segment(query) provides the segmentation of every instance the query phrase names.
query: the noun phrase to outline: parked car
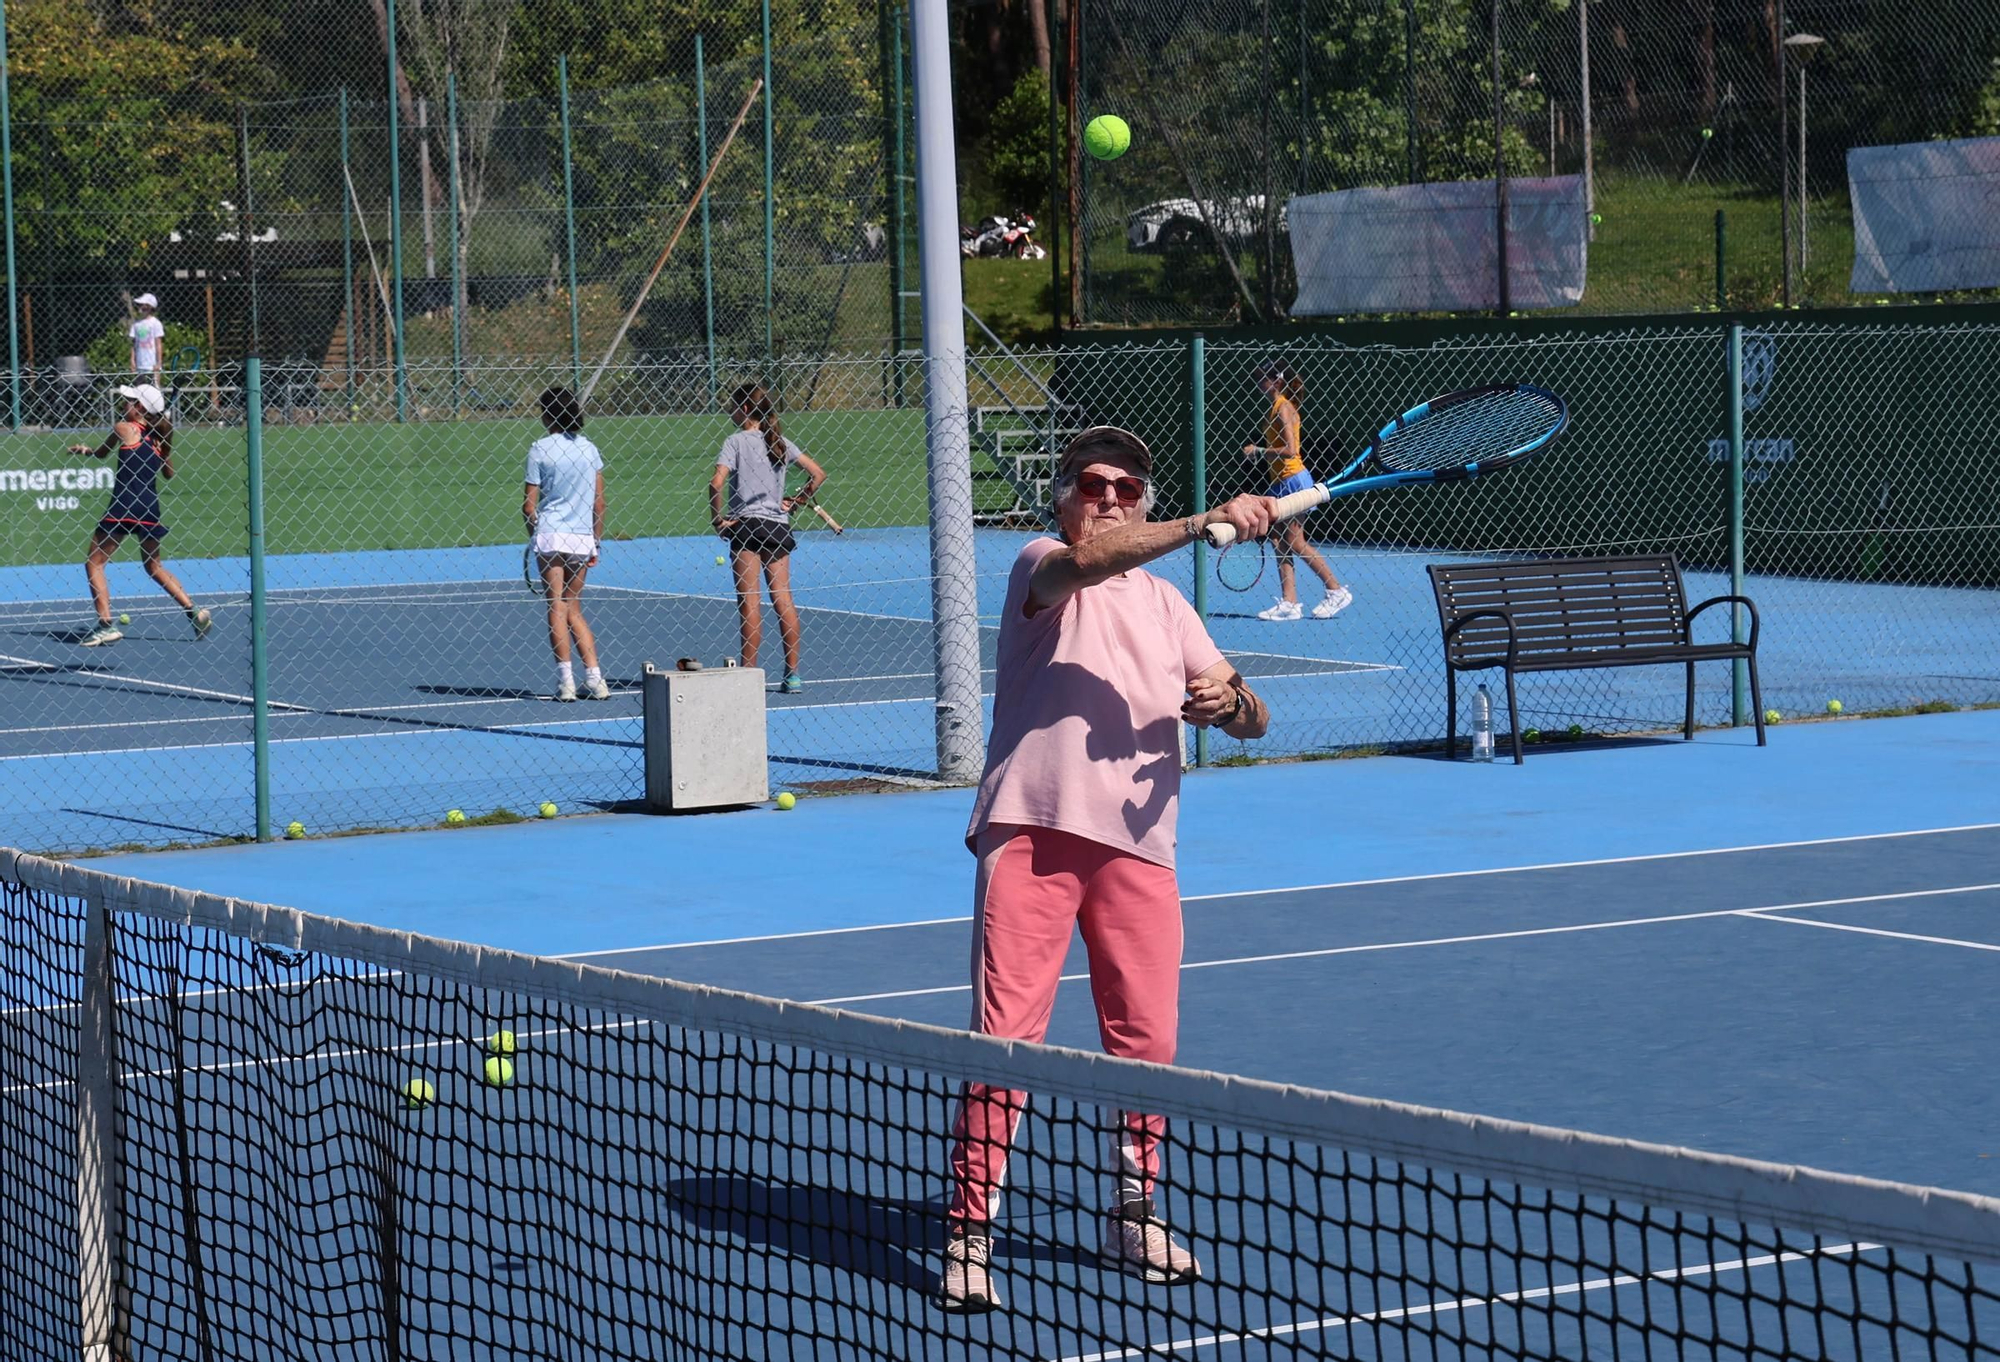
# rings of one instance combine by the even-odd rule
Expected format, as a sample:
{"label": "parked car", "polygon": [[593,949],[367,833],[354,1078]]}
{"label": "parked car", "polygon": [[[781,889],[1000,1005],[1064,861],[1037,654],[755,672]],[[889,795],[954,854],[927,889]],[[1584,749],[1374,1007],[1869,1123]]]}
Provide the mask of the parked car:
{"label": "parked car", "polygon": [[[1146,204],[1127,215],[1127,238],[1132,251],[1155,251],[1200,245],[1209,241],[1209,226],[1203,223],[1203,207],[1191,198],[1173,198]],[[1263,229],[1265,198],[1261,195],[1230,197],[1207,201],[1207,218],[1232,247],[1256,237]],[[1285,213],[1281,206],[1277,226],[1279,232],[1285,231]]]}

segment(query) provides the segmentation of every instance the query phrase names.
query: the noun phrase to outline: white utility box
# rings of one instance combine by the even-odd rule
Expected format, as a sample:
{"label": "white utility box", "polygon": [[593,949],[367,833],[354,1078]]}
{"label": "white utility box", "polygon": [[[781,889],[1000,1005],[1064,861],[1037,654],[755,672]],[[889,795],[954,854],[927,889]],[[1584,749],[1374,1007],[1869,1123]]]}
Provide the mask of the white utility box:
{"label": "white utility box", "polygon": [[663,671],[646,662],[643,681],[645,804],[648,812],[683,812],[757,804],[769,798],[765,674],[761,667]]}

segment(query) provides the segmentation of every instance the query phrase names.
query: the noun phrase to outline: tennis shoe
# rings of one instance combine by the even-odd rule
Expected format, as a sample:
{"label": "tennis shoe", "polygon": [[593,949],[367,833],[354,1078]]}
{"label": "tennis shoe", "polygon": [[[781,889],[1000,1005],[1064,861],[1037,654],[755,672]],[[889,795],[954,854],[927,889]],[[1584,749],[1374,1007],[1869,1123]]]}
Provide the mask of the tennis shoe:
{"label": "tennis shoe", "polygon": [[559,702],[574,702],[577,698],[577,691],[573,680],[565,680],[560,683],[555,699]]}
{"label": "tennis shoe", "polygon": [[943,1269],[936,1299],[940,1308],[950,1313],[972,1313],[989,1311],[1001,1307],[1001,1298],[992,1283],[989,1267],[991,1252],[991,1239],[986,1233],[955,1228],[949,1234],[943,1256]]}
{"label": "tennis shoe", "polygon": [[780,694],[798,694],[802,692],[803,684],[801,676],[795,672],[789,672],[784,677],[779,687]]}
{"label": "tennis shoe", "polygon": [[1172,1236],[1148,1199],[1125,1203],[1108,1214],[1100,1261],[1106,1266],[1157,1284],[1184,1284],[1200,1278],[1200,1266],[1192,1254]]}
{"label": "tennis shoe", "polygon": [[601,678],[586,681],[585,693],[590,700],[607,700],[611,697],[611,693],[605,681]]}
{"label": "tennis shoe", "polygon": [[122,631],[108,621],[98,621],[79,641],[82,647],[95,647],[115,643],[123,638]]}
{"label": "tennis shoe", "polygon": [[213,619],[211,611],[205,608],[189,611],[189,618],[193,628],[194,637],[198,640],[205,638],[211,630],[213,623]]}
{"label": "tennis shoe", "polygon": [[1325,596],[1311,611],[1312,618],[1327,619],[1334,617],[1352,603],[1352,592],[1347,588],[1343,586],[1330,590]]}
{"label": "tennis shoe", "polygon": [[1303,618],[1302,608],[1298,602],[1279,599],[1272,607],[1257,613],[1257,618],[1268,621],[1295,621]]}

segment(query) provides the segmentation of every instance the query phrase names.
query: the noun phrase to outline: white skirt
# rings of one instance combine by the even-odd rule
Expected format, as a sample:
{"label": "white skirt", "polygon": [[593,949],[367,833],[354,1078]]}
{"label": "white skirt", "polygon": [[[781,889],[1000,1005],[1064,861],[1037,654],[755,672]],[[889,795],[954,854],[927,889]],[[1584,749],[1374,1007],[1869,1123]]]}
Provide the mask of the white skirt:
{"label": "white skirt", "polygon": [[596,553],[597,542],[591,534],[546,530],[537,530],[533,541],[534,549],[538,555],[556,555],[584,559],[588,559]]}

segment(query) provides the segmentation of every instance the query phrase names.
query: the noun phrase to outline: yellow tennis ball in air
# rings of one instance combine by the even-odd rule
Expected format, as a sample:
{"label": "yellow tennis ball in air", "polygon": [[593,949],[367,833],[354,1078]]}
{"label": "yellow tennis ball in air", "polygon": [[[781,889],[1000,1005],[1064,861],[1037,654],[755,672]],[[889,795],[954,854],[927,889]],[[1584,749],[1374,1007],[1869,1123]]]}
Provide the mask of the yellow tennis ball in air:
{"label": "yellow tennis ball in air", "polygon": [[1093,118],[1084,129],[1084,147],[1094,158],[1108,160],[1124,155],[1131,145],[1131,130],[1126,121],[1115,115],[1105,114]]}
{"label": "yellow tennis ball in air", "polygon": [[795,795],[788,791],[777,795],[775,801],[776,807],[781,810],[788,811],[796,806],[797,800]]}
{"label": "yellow tennis ball in air", "polygon": [[724,555],[716,555],[714,561],[716,565],[726,565],[726,559]]}
{"label": "yellow tennis ball in air", "polygon": [[1843,704],[1839,699],[1835,698],[1827,701],[1826,708],[1829,713],[1837,715],[1843,711]]}
{"label": "yellow tennis ball in air", "polygon": [[428,1107],[435,1101],[436,1093],[433,1084],[427,1080],[419,1078],[409,1079],[403,1086],[401,1092],[406,1109],[417,1110]]}
{"label": "yellow tennis ball in air", "polygon": [[511,1030],[500,1029],[488,1036],[482,1043],[484,1047],[490,1054],[501,1055],[511,1055],[517,1051],[517,1038]]}
{"label": "yellow tennis ball in air", "polygon": [[296,840],[304,837],[306,830],[302,822],[294,820],[286,825],[285,832],[285,838]]}
{"label": "yellow tennis ball in air", "polygon": [[1766,710],[1764,715],[1766,723],[1776,723],[1780,721],[1782,716],[1779,710],[1772,708]]}
{"label": "yellow tennis ball in air", "polygon": [[514,1070],[511,1061],[503,1057],[495,1056],[486,1060],[484,1067],[484,1079],[490,1085],[498,1087],[511,1084],[514,1077]]}
{"label": "yellow tennis ball in air", "polygon": [[462,810],[454,808],[448,811],[445,817],[445,822],[449,825],[455,826],[465,824],[466,816]]}
{"label": "yellow tennis ball in air", "polygon": [[117,616],[117,623],[122,626],[129,625],[131,622],[130,614],[122,613]]}
{"label": "yellow tennis ball in air", "polygon": [[548,819],[556,817],[559,811],[555,803],[546,801],[540,804],[538,812],[541,818]]}

